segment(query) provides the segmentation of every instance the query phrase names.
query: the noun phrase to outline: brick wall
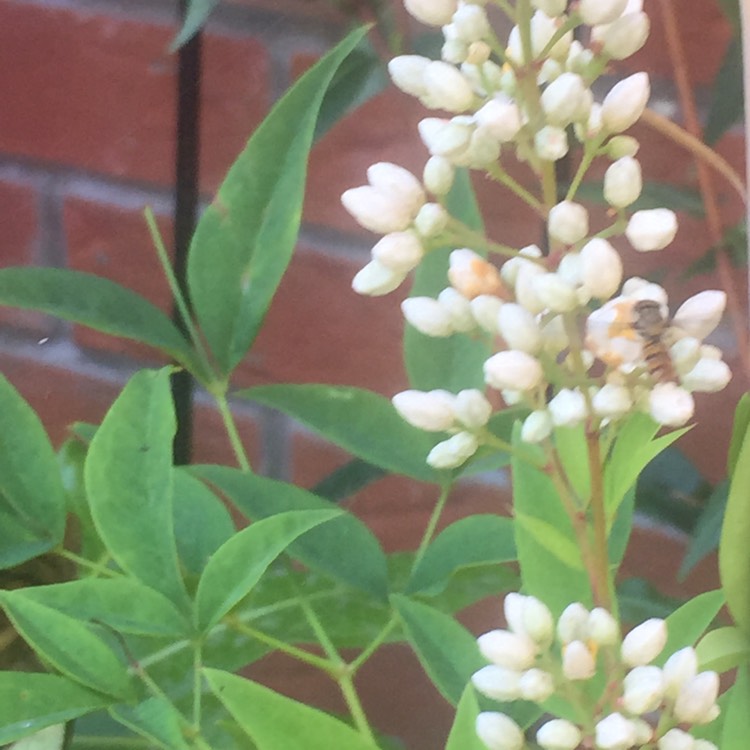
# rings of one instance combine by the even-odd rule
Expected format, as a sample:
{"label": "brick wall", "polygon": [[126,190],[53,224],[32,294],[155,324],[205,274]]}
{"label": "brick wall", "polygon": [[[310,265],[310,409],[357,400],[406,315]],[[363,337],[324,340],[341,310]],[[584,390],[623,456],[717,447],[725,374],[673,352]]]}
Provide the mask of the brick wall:
{"label": "brick wall", "polygon": [[[46,264],[94,272],[125,284],[166,308],[168,300],[142,218],[142,207],[151,204],[168,234],[170,226],[176,60],[164,51],[176,29],[174,2],[159,0],[0,0],[0,265]],[[423,113],[413,100],[389,89],[332,130],[313,151],[300,245],[254,350],[237,374],[238,386],[267,382],[323,382],[358,385],[390,395],[406,384],[399,353],[402,324],[396,299],[358,299],[349,288],[351,276],[365,260],[371,241],[342,210],[338,198],[343,189],[362,183],[366,166],[378,160],[394,161],[420,172],[425,156],[414,127]],[[239,0],[223,4],[206,31],[201,188],[208,197],[270,104],[304,65],[342,35],[346,24],[324,0]],[[0,311],[0,368],[40,413],[56,443],[64,437],[66,425],[75,420],[98,421],[130,373],[139,365],[157,362],[145,349],[37,315],[4,309]],[[241,405],[241,423],[255,464],[308,486],[344,460],[343,455],[276,415]],[[391,550],[412,546],[433,499],[432,490],[391,478],[357,497],[356,505]],[[714,0],[675,0],[689,59],[689,73],[703,102],[730,34]],[[428,718],[421,694],[432,694],[424,685],[396,706],[370,670],[371,691],[388,728],[409,738],[411,747],[436,747],[449,715],[440,703]],[[699,405],[700,425],[681,444],[712,478],[722,475],[730,412],[745,383],[738,373],[728,393]],[[717,280],[704,278],[678,283],[678,269],[698,257],[710,243],[704,226],[684,216],[677,242],[662,255],[627,257],[628,272],[642,274],[666,268],[666,283],[677,300]],[[637,133],[646,177],[693,187],[696,183],[694,164],[685,152],[642,126]],[[654,22],[648,46],[620,68],[624,72],[645,68],[652,74],[660,110],[675,113],[670,67],[656,0],[645,0]],[[523,244],[536,240],[538,228],[515,200],[479,184],[489,230],[503,242]],[[196,460],[232,461],[218,420],[205,398],[198,397]],[[489,489],[470,486],[459,491],[453,513],[499,506]],[[722,139],[718,149],[738,167],[743,163],[741,137],[733,132]],[[735,195],[720,181],[721,207],[728,222],[742,213]],[[654,568],[643,563],[648,543],[629,562],[634,573]],[[386,671],[402,659],[390,653],[380,663]]]}

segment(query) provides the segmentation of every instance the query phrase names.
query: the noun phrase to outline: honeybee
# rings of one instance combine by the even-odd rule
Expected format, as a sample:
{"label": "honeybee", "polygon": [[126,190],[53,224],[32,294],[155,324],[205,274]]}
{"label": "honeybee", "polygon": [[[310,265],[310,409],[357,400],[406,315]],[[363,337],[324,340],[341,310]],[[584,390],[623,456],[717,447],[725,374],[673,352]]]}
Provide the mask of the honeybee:
{"label": "honeybee", "polygon": [[649,373],[656,382],[679,382],[677,375],[664,339],[669,325],[668,320],[663,316],[660,305],[656,300],[644,299],[636,302],[632,309],[632,327],[641,339],[644,362]]}

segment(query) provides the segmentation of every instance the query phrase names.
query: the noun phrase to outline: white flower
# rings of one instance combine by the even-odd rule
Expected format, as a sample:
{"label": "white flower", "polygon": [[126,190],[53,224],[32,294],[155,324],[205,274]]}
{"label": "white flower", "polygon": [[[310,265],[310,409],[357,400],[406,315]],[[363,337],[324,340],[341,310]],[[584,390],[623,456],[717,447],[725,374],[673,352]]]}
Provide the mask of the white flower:
{"label": "white flower", "polygon": [[573,681],[590,679],[594,674],[596,669],[596,661],[593,655],[587,646],[582,641],[574,640],[564,646],[563,651],[562,671],[565,677],[569,680]]}
{"label": "white flower", "polygon": [[482,127],[477,127],[472,135],[466,154],[460,159],[465,165],[475,169],[481,169],[494,162],[499,159],[501,147],[499,141],[486,129]]}
{"label": "white flower", "polygon": [[698,339],[687,336],[678,340],[670,346],[669,351],[670,358],[677,371],[682,374],[688,372],[697,365],[701,358],[701,343]]}
{"label": "white flower", "polygon": [[657,744],[658,750],[694,750],[695,746],[695,740],[691,735],[677,728],[673,728],[666,732],[659,740]]}
{"label": "white flower", "polygon": [[665,685],[661,669],[655,666],[638,666],[631,670],[624,678],[623,685],[624,689],[622,703],[626,711],[631,714],[641,715],[654,710],[659,706],[663,698]]}
{"label": "white flower", "polygon": [[618,133],[626,130],[638,120],[645,109],[650,93],[649,75],[640,71],[617,83],[606,96],[602,104],[602,125],[611,133]]}
{"label": "white flower", "polygon": [[473,684],[479,692],[488,697],[500,701],[512,701],[520,698],[519,681],[521,674],[514,670],[494,665],[488,665],[473,674],[471,679]]}
{"label": "white flower", "polygon": [[542,341],[541,332],[535,318],[526,308],[514,303],[508,303],[501,306],[498,315],[498,329],[509,348],[524,351],[530,354],[535,354],[540,350]]}
{"label": "white flower", "polygon": [[450,315],[452,329],[455,331],[466,332],[473,330],[475,327],[475,321],[471,309],[469,301],[453,288],[449,287],[440,292],[437,299],[439,303]]}
{"label": "white flower", "polygon": [[418,20],[427,25],[436,26],[442,26],[450,23],[451,19],[457,8],[457,0],[404,0],[404,5],[408,13]]}
{"label": "white flower", "polygon": [[705,358],[701,358],[690,371],[681,376],[681,384],[687,391],[712,393],[722,390],[731,380],[731,371],[727,364],[720,360]]}
{"label": "white flower", "polygon": [[554,627],[552,615],[548,607],[536,597],[523,595],[513,592],[506,595],[503,606],[506,619],[511,630],[520,635],[525,635],[529,637],[542,648],[546,648],[551,644]]}
{"label": "white flower", "polygon": [[424,253],[422,245],[418,237],[411,231],[388,233],[376,243],[372,250],[372,257],[382,265],[402,274],[407,273],[418,265]]}
{"label": "white flower", "polygon": [[638,717],[634,717],[630,719],[634,727],[636,740],[635,741],[638,746],[645,745],[653,740],[654,734],[654,728],[646,721]]}
{"label": "white flower", "polygon": [[627,0],[580,0],[578,7],[578,11],[584,23],[590,26],[610,23],[616,19],[621,15],[625,8]]}
{"label": "white flower", "polygon": [[398,165],[386,162],[379,162],[370,166],[367,170],[368,181],[373,188],[387,195],[391,195],[409,206],[411,212],[415,215],[426,199],[423,188],[419,180],[408,170]]}
{"label": "white flower", "polygon": [[524,736],[522,731],[512,719],[503,714],[495,712],[481,712],[476,719],[476,732],[480,739],[489,750],[521,750],[524,744]]}
{"label": "white flower", "polygon": [[585,93],[586,89],[582,78],[575,73],[567,72],[562,74],[546,87],[541,96],[541,104],[549,124],[564,127],[580,118],[581,111],[585,102]]}
{"label": "white flower", "polygon": [[461,40],[469,43],[479,41],[491,36],[492,32],[485,10],[480,5],[472,4],[461,4],[453,16],[451,24],[454,28],[457,35]]}
{"label": "white flower", "polygon": [[454,333],[452,318],[448,310],[435,299],[424,297],[414,297],[404,300],[401,304],[402,312],[409,323],[423,334],[435,337],[445,337]]}
{"label": "white flower", "polygon": [[448,278],[453,287],[467,299],[472,299],[480,295],[496,295],[503,291],[503,285],[500,274],[497,268],[475,252],[466,248],[451,251],[449,264]]}
{"label": "white flower", "polygon": [[526,391],[534,388],[541,383],[543,376],[542,367],[538,360],[523,351],[511,350],[498,352],[484,362],[484,371],[485,381],[492,387],[500,390],[504,389]]}
{"label": "white flower", "polygon": [[616,160],[626,156],[635,157],[639,150],[639,142],[633,136],[617,135],[609,139],[606,145],[606,152],[609,158]]}
{"label": "white flower", "polygon": [[697,656],[695,650],[691,647],[685,647],[672,654],[667,660],[663,667],[663,671],[665,683],[665,695],[671,699],[675,699],[683,683],[695,676],[697,672]]}
{"label": "white flower", "polygon": [[622,280],[623,268],[619,254],[607,240],[602,238],[594,238],[585,244],[580,250],[580,267],[582,284],[592,297],[604,300],[608,299],[615,294]]}
{"label": "white flower", "polygon": [[466,389],[461,391],[456,395],[454,403],[454,411],[457,419],[468,429],[477,429],[485,425],[488,421],[492,413],[492,406],[482,392],[476,389]]}
{"label": "white flower", "polygon": [[524,263],[520,267],[516,276],[514,289],[516,301],[530,312],[534,314],[540,313],[544,311],[546,306],[539,296],[536,289],[535,282],[536,278],[547,273],[542,266],[529,263]]}
{"label": "white flower", "polygon": [[438,203],[431,202],[423,204],[414,220],[414,227],[421,237],[430,238],[439,235],[447,226],[449,219],[449,215],[443,206]]}
{"label": "white flower", "polygon": [[496,665],[519,671],[528,669],[533,666],[539,648],[530,637],[506,630],[495,629],[478,637],[477,642],[481,653],[490,661]]}
{"label": "white flower", "polygon": [[418,209],[406,204],[393,195],[389,195],[369,186],[362,186],[347,190],[342,194],[341,199],[343,206],[362,227],[379,234],[402,231],[409,227]]}
{"label": "white flower", "polygon": [[684,681],[678,693],[675,701],[673,713],[678,722],[683,722],[693,724],[701,724],[711,722],[718,714],[718,707],[716,703],[719,687],[719,679],[717,673],[712,671],[705,671]]}
{"label": "white flower", "polygon": [[618,713],[614,713],[609,715],[597,723],[595,729],[595,738],[597,750],[629,750],[635,742],[636,736],[636,730],[632,722]]}
{"label": "white flower", "polygon": [[418,131],[423,142],[432,156],[441,156],[453,159],[464,152],[469,146],[475,126],[470,122],[466,122],[456,119],[448,120],[440,118],[423,118],[418,125]]}
{"label": "white flower", "polygon": [[714,330],[721,320],[726,304],[726,293],[718,290],[704,290],[686,300],[677,310],[673,319],[673,324],[689,335],[702,340]]}
{"label": "white flower", "polygon": [[627,413],[633,407],[633,401],[629,390],[624,386],[611,383],[607,383],[595,393],[592,399],[592,407],[594,412],[599,416],[609,418],[617,418]]}
{"label": "white flower", "polygon": [[694,413],[694,400],[688,391],[672,382],[657,383],[649,395],[649,413],[658,424],[671,427],[680,427],[689,421]]}
{"label": "white flower", "polygon": [[632,55],[646,43],[650,29],[650,22],[648,16],[642,12],[626,14],[607,26],[600,36],[603,46],[603,53],[616,60],[623,60]]}
{"label": "white flower", "polygon": [[587,409],[585,397],[578,389],[561,389],[551,400],[548,405],[548,408],[554,425],[560,427],[570,427],[581,423],[587,417]]}
{"label": "white flower", "polygon": [[548,230],[551,237],[565,244],[571,245],[581,240],[588,234],[589,228],[588,212],[582,205],[571,201],[561,201],[550,210],[548,218]]}
{"label": "white flower", "polygon": [[517,256],[508,260],[502,265],[500,273],[504,281],[511,286],[515,285],[518,274],[523,266],[528,266],[537,267],[540,271],[544,270],[540,265],[526,259],[531,258],[537,259],[542,257],[541,249],[536,245],[530,245],[520,249]]}
{"label": "white flower", "polygon": [[575,289],[559,275],[555,273],[543,273],[534,277],[532,283],[535,294],[547,310],[557,313],[570,312],[578,306],[579,300]]}
{"label": "white flower", "polygon": [[631,216],[625,231],[626,236],[634,249],[643,252],[661,250],[671,243],[677,233],[677,220],[674,211],[664,208],[637,211]]}
{"label": "white flower", "polygon": [[487,294],[482,294],[470,300],[470,305],[472,313],[478,325],[487,332],[494,335],[498,333],[498,320],[499,312],[503,304],[502,300],[495,296]]}
{"label": "white flower", "polygon": [[560,15],[565,12],[567,4],[567,0],[532,0],[532,4],[535,9],[541,11],[546,15],[552,18]]}
{"label": "white flower", "polygon": [[513,100],[504,93],[500,92],[487,102],[475,113],[474,117],[478,125],[482,127],[501,143],[511,141],[518,133],[522,125],[521,116],[518,106]]}
{"label": "white flower", "polygon": [[562,719],[554,719],[541,726],[536,735],[537,743],[545,750],[575,750],[579,745],[582,739],[582,735],[580,730],[576,725],[569,721]]}
{"label": "white flower", "polygon": [[633,667],[647,664],[657,657],[664,647],[667,637],[667,628],[664,619],[650,618],[631,630],[624,638],[621,649],[622,660],[628,666]]}
{"label": "white flower", "polygon": [[[541,11],[536,11],[533,16],[531,22],[531,48],[532,58],[538,57],[556,33],[561,23],[561,18],[551,18]],[[517,64],[522,65],[529,61],[524,59],[523,48],[519,27],[514,26],[509,35],[506,51],[507,57]],[[549,56],[557,60],[564,60],[567,56],[573,37],[572,32],[567,32],[550,50]]]}
{"label": "white flower", "polygon": [[537,443],[547,438],[551,433],[553,426],[551,416],[547,410],[537,410],[532,412],[524,421],[521,431],[521,441],[529,443]]}
{"label": "white flower", "polygon": [[579,602],[574,602],[566,607],[558,620],[557,629],[557,634],[559,639],[563,644],[567,644],[575,640],[580,640],[588,637],[587,627],[589,615],[589,611]]}
{"label": "white flower", "polygon": [[557,126],[548,125],[542,128],[535,134],[534,141],[535,151],[541,159],[548,161],[556,161],[562,158],[567,154],[569,147],[567,135],[565,130]]}
{"label": "white flower", "polygon": [[478,450],[478,442],[476,436],[468,432],[459,432],[448,439],[435,445],[429,453],[426,460],[429,465],[437,469],[450,469],[459,467]]}
{"label": "white flower", "polygon": [[426,92],[424,77],[425,70],[431,61],[429,58],[417,55],[401,55],[390,60],[388,64],[388,70],[392,81],[400,90],[415,97],[422,98]]}
{"label": "white flower", "polygon": [[412,425],[426,431],[447,431],[455,424],[456,415],[454,410],[456,397],[447,391],[437,390],[426,392],[415,390],[408,390],[396,394],[392,399],[392,403],[402,418]]}
{"label": "white flower", "polygon": [[474,94],[469,83],[459,70],[451,64],[443,61],[430,61],[424,70],[423,77],[425,94],[422,99],[426,106],[454,113],[461,113],[470,108],[474,98]]}
{"label": "white flower", "polygon": [[522,699],[535,702],[540,703],[546,700],[553,694],[555,686],[553,676],[549,673],[543,670],[536,668],[532,668],[522,673],[518,683],[519,692]]}
{"label": "white flower", "polygon": [[639,162],[631,156],[624,156],[610,165],[605,174],[604,181],[604,198],[611,205],[618,208],[623,208],[630,205],[640,196],[642,189],[642,174]]}
{"label": "white flower", "polygon": [[378,296],[386,294],[396,289],[405,279],[405,273],[396,271],[374,259],[362,268],[354,277],[352,281],[352,288],[356,293],[371,296]]}
{"label": "white flower", "polygon": [[589,640],[600,646],[608,646],[613,645],[618,642],[620,634],[619,625],[613,616],[605,609],[601,607],[596,607],[589,613],[585,626]]}
{"label": "white flower", "polygon": [[425,165],[423,173],[423,180],[425,188],[434,195],[441,196],[445,195],[450,191],[455,175],[455,169],[449,160],[441,156],[433,156],[428,159]]}
{"label": "white flower", "polygon": [[703,739],[695,739],[694,750],[719,750],[717,746],[713,743],[707,740]]}

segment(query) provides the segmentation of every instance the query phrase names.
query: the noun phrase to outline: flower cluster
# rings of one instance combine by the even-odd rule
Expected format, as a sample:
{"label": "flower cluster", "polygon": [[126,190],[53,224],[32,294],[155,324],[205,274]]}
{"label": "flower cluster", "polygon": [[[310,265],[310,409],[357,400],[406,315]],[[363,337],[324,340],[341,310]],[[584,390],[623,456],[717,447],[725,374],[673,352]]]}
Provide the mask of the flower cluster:
{"label": "flower cluster", "polygon": [[[575,750],[580,746],[609,750],[627,750],[646,746],[666,750],[716,750],[714,743],[694,738],[687,730],[690,726],[710,723],[719,713],[717,698],[719,683],[716,672],[698,672],[696,653],[690,646],[673,653],[660,668],[652,664],[666,645],[667,631],[664,620],[650,619],[636,627],[621,640],[619,626],[610,613],[600,607],[589,611],[580,603],[570,604],[555,623],[547,607],[534,597],[511,593],[506,597],[504,608],[509,630],[493,630],[478,638],[479,651],[492,663],[476,672],[471,680],[479,692],[500,702],[524,699],[542,703],[554,693],[572,696],[606,670],[610,682],[601,681],[603,696],[589,725],[580,725],[565,718],[550,718],[536,730],[536,743],[544,750]],[[524,745],[524,732],[509,716],[496,712],[482,712],[477,719],[477,733],[489,750],[520,750]]]}
{"label": "flower cluster", "polygon": [[[650,27],[640,0],[531,0],[535,12],[524,27],[514,26],[504,43],[498,39],[481,0],[405,0],[406,9],[422,23],[442,27],[444,42],[440,61],[410,54],[393,59],[388,68],[395,85],[441,115],[422,119],[418,130],[429,155],[421,179],[396,164],[377,163],[368,169],[368,185],[345,191],[342,203],[361,225],[383,236],[372,249],[372,260],[354,277],[353,288],[361,294],[383,295],[397,288],[427,253],[441,247],[452,247],[447,287],[435,297],[411,297],[401,305],[407,322],[427,336],[470,335],[491,341],[495,351],[483,364],[486,386],[500,392],[507,405],[522,405],[528,410],[520,437],[529,443],[545,440],[555,427],[583,424],[595,430],[636,410],[646,412],[659,424],[678,427],[690,420],[694,412],[693,391],[720,391],[732,376],[718,349],[702,342],[718,323],[726,301],[722,291],[703,292],[685,302],[670,321],[665,289],[638,278],[623,279],[623,265],[609,238],[623,233],[634,250],[648,252],[665,249],[677,235],[677,216],[666,208],[630,211],[643,189],[636,139],[623,133],[641,117],[651,92],[647,73],[636,73],[615,84],[599,103],[590,88],[609,63],[635,53],[645,42]],[[477,169],[508,186],[546,218],[549,253],[534,245],[517,249],[486,242],[446,212],[445,201],[458,167]],[[481,394],[406,391],[393,400],[406,420],[425,429],[453,433],[430,454],[430,463],[439,468],[459,467],[481,445],[490,411]],[[547,206],[518,185],[503,167],[503,154],[510,149],[543,180],[570,148],[570,134],[580,143],[582,172],[596,157],[609,160],[602,190],[612,224],[593,232],[587,208],[575,201],[576,176],[567,199]],[[458,401],[482,402],[477,414],[465,419]],[[489,250],[505,257],[498,266],[484,257]],[[572,31],[583,24],[591,28],[577,40]]]}

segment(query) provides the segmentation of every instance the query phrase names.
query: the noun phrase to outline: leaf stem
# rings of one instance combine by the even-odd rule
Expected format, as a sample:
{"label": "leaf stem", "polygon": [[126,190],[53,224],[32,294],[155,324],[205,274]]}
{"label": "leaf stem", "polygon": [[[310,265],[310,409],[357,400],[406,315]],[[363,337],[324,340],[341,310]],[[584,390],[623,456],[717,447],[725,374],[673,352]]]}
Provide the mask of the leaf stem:
{"label": "leaf stem", "polygon": [[193,714],[192,719],[196,733],[200,731],[202,711],[202,654],[203,644],[202,640],[198,640],[193,645],[193,668],[194,672],[193,691]]}
{"label": "leaf stem", "polygon": [[412,564],[412,572],[414,571],[424,555],[433,537],[437,524],[444,509],[452,488],[452,481],[448,481],[441,486],[441,491],[424,532]]}
{"label": "leaf stem", "polygon": [[546,218],[546,213],[544,205],[531,192],[526,189],[497,164],[490,164],[486,169],[489,176],[493,179],[502,184],[531,207],[542,218]]}
{"label": "leaf stem", "polygon": [[56,554],[82,567],[89,569],[98,575],[114,578],[118,578],[122,575],[116,571],[106,567],[101,562],[91,561],[61,546],[55,550]]}
{"label": "leaf stem", "polygon": [[593,588],[592,593],[595,605],[600,606],[611,612],[612,608],[611,588],[607,534],[606,511],[604,505],[603,467],[598,430],[587,430],[586,437],[588,449],[590,479],[591,483],[591,503],[594,539],[593,552],[593,576],[592,580]]}
{"label": "leaf stem", "polygon": [[243,472],[250,473],[253,471],[237,428],[236,422],[229,406],[225,392],[214,394],[234,455],[240,468]]}
{"label": "leaf stem", "polygon": [[376,747],[377,743],[356,690],[353,683],[352,675],[347,671],[338,678],[338,685],[346,702],[353,720],[360,734]]}
{"label": "leaf stem", "polygon": [[388,622],[368,645],[353,661],[349,663],[349,670],[353,675],[360,669],[385,640],[390,633],[397,625],[399,621],[397,616],[392,615]]}

